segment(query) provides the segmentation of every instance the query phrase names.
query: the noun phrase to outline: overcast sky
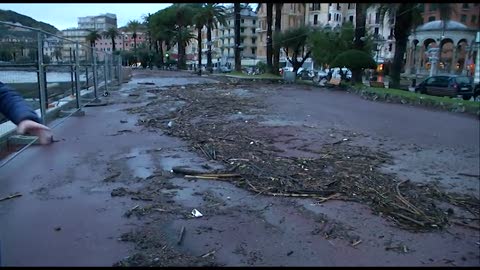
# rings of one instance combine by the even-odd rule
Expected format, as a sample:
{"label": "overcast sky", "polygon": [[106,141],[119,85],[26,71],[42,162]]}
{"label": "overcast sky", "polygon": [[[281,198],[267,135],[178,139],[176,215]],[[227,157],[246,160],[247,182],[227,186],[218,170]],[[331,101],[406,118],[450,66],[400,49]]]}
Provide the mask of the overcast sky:
{"label": "overcast sky", "polygon": [[108,13],[113,13],[117,15],[118,28],[124,26],[131,20],[136,20],[143,21],[142,16],[150,13],[154,13],[171,5],[167,3],[157,4],[146,3],[130,4],[125,4],[121,3],[117,4],[67,4],[47,3],[33,4],[35,3],[23,4],[16,4],[0,3],[0,9],[7,10],[11,10],[24,15],[31,17],[36,20],[50,24],[61,30],[78,26],[77,21],[77,17],[92,16]]}

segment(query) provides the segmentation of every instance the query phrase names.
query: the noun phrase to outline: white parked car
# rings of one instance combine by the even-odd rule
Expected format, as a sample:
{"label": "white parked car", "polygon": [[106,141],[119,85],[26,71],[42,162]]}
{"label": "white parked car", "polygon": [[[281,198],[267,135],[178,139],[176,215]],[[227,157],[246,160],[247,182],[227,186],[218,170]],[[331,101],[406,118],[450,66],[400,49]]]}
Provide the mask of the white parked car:
{"label": "white parked car", "polygon": [[[332,72],[332,78],[341,78],[340,72],[340,68],[336,67],[337,68],[331,68]],[[352,72],[347,68],[345,67],[341,68],[341,69],[344,74],[346,74],[346,77],[349,81],[352,77]],[[326,69],[325,72],[328,74],[330,71],[330,69]]]}

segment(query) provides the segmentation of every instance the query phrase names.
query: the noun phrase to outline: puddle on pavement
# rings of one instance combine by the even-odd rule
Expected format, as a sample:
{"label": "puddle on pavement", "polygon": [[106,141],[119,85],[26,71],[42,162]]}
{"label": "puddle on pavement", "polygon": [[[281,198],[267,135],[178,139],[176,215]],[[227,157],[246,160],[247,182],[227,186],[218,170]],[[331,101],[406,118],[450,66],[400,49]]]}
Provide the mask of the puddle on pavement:
{"label": "puddle on pavement", "polygon": [[270,119],[260,122],[260,124],[268,126],[300,126],[304,124],[299,121],[295,121],[279,119]]}
{"label": "puddle on pavement", "polygon": [[133,177],[147,178],[153,174],[155,170],[155,164],[150,154],[145,154],[145,150],[141,148],[133,148],[128,154],[123,157],[127,158],[126,163],[130,170],[132,171]]}
{"label": "puddle on pavement", "polygon": [[251,115],[246,115],[242,113],[238,113],[228,116],[227,119],[228,121],[245,120],[249,120],[257,118],[257,116]]}
{"label": "puddle on pavement", "polygon": [[464,159],[458,159],[456,152],[443,150],[441,155],[438,154],[438,150],[430,150],[424,149],[414,153],[404,150],[390,151],[394,158],[394,164],[390,165],[386,165],[382,167],[382,171],[389,173],[393,172],[402,179],[407,179],[417,183],[434,182],[439,183],[442,187],[454,192],[469,194],[473,196],[478,196],[480,189],[478,178],[467,176],[462,176],[457,172],[461,172],[473,175],[478,175],[480,170],[478,166],[478,156],[470,158],[467,163]]}

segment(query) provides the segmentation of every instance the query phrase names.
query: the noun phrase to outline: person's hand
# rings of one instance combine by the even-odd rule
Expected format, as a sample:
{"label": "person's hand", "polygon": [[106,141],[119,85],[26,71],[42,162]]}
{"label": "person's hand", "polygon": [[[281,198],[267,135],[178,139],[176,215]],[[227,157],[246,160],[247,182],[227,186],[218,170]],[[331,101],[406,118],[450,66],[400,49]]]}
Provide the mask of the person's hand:
{"label": "person's hand", "polygon": [[18,124],[17,128],[17,132],[22,135],[30,135],[37,136],[38,138],[39,143],[44,145],[46,144],[50,144],[53,140],[53,135],[51,129],[44,125],[35,122],[31,120],[23,120]]}

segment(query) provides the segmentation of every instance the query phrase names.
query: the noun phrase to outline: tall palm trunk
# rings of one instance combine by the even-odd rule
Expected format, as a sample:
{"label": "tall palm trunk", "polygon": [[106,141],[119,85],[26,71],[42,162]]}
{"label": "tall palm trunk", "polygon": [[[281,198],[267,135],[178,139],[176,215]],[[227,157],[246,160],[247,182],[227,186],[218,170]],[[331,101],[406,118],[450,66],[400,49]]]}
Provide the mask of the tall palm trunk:
{"label": "tall palm trunk", "polygon": [[136,41],[137,35],[134,31],[133,35],[134,43],[134,53],[135,63],[136,65],[138,61],[137,54],[137,50]]}
{"label": "tall palm trunk", "polygon": [[[275,3],[275,32],[280,32],[281,30],[281,23],[282,11],[283,3]],[[273,54],[273,72],[271,73],[278,74],[279,72],[280,63],[279,65],[280,58],[280,48],[276,46],[271,47],[275,48]]]}
{"label": "tall palm trunk", "polygon": [[111,37],[112,45],[112,51],[114,52],[116,50],[115,41],[115,36],[113,36]]}
{"label": "tall palm trunk", "polygon": [[209,19],[207,23],[207,70],[211,73],[213,72],[212,65],[212,26],[213,24],[212,19]]}
{"label": "tall palm trunk", "polygon": [[198,47],[197,51],[198,55],[198,75],[201,75],[202,73],[202,45],[202,32],[201,34],[202,27],[197,27],[197,39]]}
{"label": "tall palm trunk", "polygon": [[271,73],[273,72],[272,61],[272,54],[273,50],[272,45],[272,30],[273,10],[273,3],[269,1],[266,5],[267,9],[267,18],[266,16],[267,22],[267,41],[266,48],[267,66],[267,70],[270,74]]}
{"label": "tall palm trunk", "polygon": [[180,32],[179,40],[177,44],[178,52],[178,67],[179,69],[183,69],[184,65],[184,50],[183,41],[182,30],[180,26],[179,28],[179,34]]}
{"label": "tall palm trunk", "polygon": [[396,43],[395,44],[395,52],[390,74],[391,80],[389,84],[391,88],[398,88],[400,85],[400,76],[403,65],[403,60],[407,45],[408,41],[409,31],[404,29],[411,29],[413,25],[413,19],[412,12],[408,12],[415,7],[416,3],[402,2],[399,6],[396,13],[395,18],[394,34]]}
{"label": "tall palm trunk", "polygon": [[163,45],[163,41],[161,40],[160,39],[156,45],[156,48],[159,54],[160,58],[160,66],[163,66],[164,64],[164,58]]}
{"label": "tall palm trunk", "polygon": [[235,2],[234,5],[235,20],[234,25],[234,35],[235,45],[234,49],[235,59],[235,71],[241,72],[241,64],[240,49],[239,44],[240,46],[240,21],[241,19],[240,14],[241,10],[240,3]]}
{"label": "tall palm trunk", "polygon": [[[355,31],[354,48],[358,50],[363,50],[365,45],[364,41],[366,34],[366,3],[356,3],[355,16]],[[362,76],[361,69],[352,69],[352,83],[362,82]]]}

